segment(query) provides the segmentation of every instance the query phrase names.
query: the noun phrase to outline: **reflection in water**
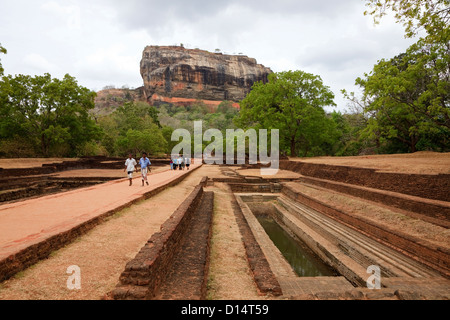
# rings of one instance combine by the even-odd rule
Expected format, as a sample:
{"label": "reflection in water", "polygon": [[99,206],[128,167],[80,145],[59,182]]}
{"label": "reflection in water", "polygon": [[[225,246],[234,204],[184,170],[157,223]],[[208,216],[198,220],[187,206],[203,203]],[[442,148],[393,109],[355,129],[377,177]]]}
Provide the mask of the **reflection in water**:
{"label": "reflection in water", "polygon": [[270,216],[257,216],[258,220],[270,238],[290,264],[299,277],[337,276],[337,275],[330,267],[325,264],[308,249],[295,240],[276,222]]}

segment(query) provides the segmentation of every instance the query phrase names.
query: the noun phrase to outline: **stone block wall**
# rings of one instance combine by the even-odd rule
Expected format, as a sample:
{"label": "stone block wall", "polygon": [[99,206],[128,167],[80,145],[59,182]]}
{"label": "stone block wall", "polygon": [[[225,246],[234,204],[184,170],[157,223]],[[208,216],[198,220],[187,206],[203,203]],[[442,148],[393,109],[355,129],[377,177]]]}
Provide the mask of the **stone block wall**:
{"label": "stone block wall", "polygon": [[281,184],[275,183],[254,184],[242,183],[231,183],[227,184],[229,185],[233,193],[242,193],[246,192],[255,193],[277,193],[281,192]]}
{"label": "stone block wall", "polygon": [[180,248],[180,244],[189,226],[193,214],[197,208],[203,194],[203,187],[206,183],[207,179],[202,179],[202,181],[177,209],[173,214],[162,226],[160,232],[154,234],[151,238],[140,251],[135,258],[128,262],[123,272],[120,277],[118,284],[111,294],[112,298],[116,300],[150,300],[156,295],[164,280],[169,273],[173,265],[174,258]]}
{"label": "stone block wall", "polygon": [[292,171],[307,176],[362,186],[401,193],[420,197],[430,199],[445,201],[450,201],[450,174],[427,175],[417,174],[406,174],[386,172],[380,172],[374,169],[308,163],[284,160],[280,162],[280,169]]}

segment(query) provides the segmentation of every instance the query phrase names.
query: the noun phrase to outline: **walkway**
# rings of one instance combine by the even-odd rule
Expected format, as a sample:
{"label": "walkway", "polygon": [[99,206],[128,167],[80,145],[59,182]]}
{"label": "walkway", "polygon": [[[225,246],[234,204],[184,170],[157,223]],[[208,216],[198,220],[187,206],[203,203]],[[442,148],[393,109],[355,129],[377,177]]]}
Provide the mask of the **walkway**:
{"label": "walkway", "polygon": [[149,174],[149,186],[142,187],[139,174],[135,173],[132,187],[128,186],[128,179],[121,179],[85,188],[4,205],[0,205],[0,261],[19,252],[24,249],[74,228],[104,214],[126,206],[145,197],[159,187],[169,184],[182,176],[199,167],[199,164],[191,165],[191,170],[175,171],[167,170],[159,173]]}

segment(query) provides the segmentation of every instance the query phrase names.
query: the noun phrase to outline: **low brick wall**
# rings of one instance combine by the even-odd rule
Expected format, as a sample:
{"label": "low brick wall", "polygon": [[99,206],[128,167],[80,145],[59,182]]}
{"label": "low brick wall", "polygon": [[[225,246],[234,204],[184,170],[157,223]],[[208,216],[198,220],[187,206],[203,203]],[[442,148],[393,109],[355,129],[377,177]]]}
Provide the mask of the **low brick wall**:
{"label": "low brick wall", "polygon": [[161,186],[153,190],[146,193],[141,197],[85,222],[72,229],[62,232],[39,243],[26,248],[0,261],[0,282],[8,279],[16,274],[41,260],[47,258],[50,254],[50,253],[63,247],[95,227],[117,212],[132,205],[133,204],[145,199],[149,198],[163,191],[168,188],[176,185],[200,167],[198,167],[188,172],[186,175],[179,177],[166,185]]}
{"label": "low brick wall", "polygon": [[0,177],[8,177],[27,176],[40,175],[53,173],[57,171],[56,167],[38,167],[34,168],[6,169],[0,168]]}
{"label": "low brick wall", "polygon": [[243,183],[228,183],[233,193],[240,193],[244,192],[257,193],[277,193],[281,192],[281,184],[277,183],[254,184]]}
{"label": "low brick wall", "polygon": [[259,290],[263,294],[267,294],[269,293],[275,296],[281,296],[283,293],[280,284],[273,273],[267,260],[259,244],[255,238],[249,225],[236,199],[236,195],[233,195],[233,200],[232,205],[239,228],[246,252],[248,262],[253,275],[254,280]]}
{"label": "low brick wall", "polygon": [[66,178],[62,178],[47,176],[37,176],[27,179],[22,178],[17,181],[12,181],[8,184],[0,182],[0,190],[4,192],[0,192],[0,203],[8,201],[23,200],[31,197],[40,196],[57,193],[102,183],[106,181],[117,180],[117,178],[101,177],[98,178],[94,177]]}
{"label": "low brick wall", "polygon": [[407,214],[415,218],[417,218],[448,228],[450,227],[449,216],[450,218],[450,204],[442,203],[440,201],[436,201],[420,198],[415,199],[410,196],[406,196],[402,194],[376,189],[367,189],[363,187],[326,180],[308,177],[302,177],[297,180],[299,181],[344,193],[364,199],[381,203],[404,210],[406,215]]}
{"label": "low brick wall", "polygon": [[235,183],[253,184],[270,183],[277,183],[284,182],[295,181],[299,178],[267,178],[251,177],[247,177],[241,176],[243,177],[233,178],[212,178],[213,182],[228,183],[226,184]]}
{"label": "low brick wall", "polygon": [[425,198],[446,201],[450,201],[450,174],[429,175],[415,174],[407,174],[384,172],[379,172],[375,169],[351,167],[309,163],[293,161],[280,161],[280,169],[292,171],[307,176],[373,188],[402,193]]}
{"label": "low brick wall", "polygon": [[162,226],[160,232],[154,234],[144,247],[140,251],[134,259],[127,263],[124,272],[120,275],[119,283],[111,293],[112,298],[116,300],[150,300],[156,295],[164,280],[169,273],[174,262],[174,258],[180,248],[180,244],[187,230],[193,214],[202,198],[203,192],[203,185],[207,181],[203,178],[202,181],[177,209],[173,214]]}
{"label": "low brick wall", "polygon": [[390,230],[384,227],[382,228],[363,218],[354,216],[352,214],[340,211],[327,205],[300,192],[293,190],[285,185],[282,190],[283,194],[292,199],[323,213],[332,218],[372,238],[374,238],[378,241],[422,263],[439,272],[445,277],[450,278],[450,251],[448,248],[437,246],[423,240],[419,241],[415,238],[395,230]]}
{"label": "low brick wall", "polygon": [[193,214],[185,235],[181,241],[179,251],[174,257],[174,262],[170,269],[169,274],[164,280],[162,285],[153,299],[157,300],[205,300],[207,297],[207,287],[210,259],[210,242],[212,231],[212,222],[214,207],[214,192],[209,191],[205,191],[202,196],[201,201]]}

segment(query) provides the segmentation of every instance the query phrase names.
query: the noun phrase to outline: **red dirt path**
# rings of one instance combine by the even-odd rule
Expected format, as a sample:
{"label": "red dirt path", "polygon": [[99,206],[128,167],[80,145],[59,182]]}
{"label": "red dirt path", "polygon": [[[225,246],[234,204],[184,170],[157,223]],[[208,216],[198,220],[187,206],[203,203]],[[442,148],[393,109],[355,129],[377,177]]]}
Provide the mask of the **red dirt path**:
{"label": "red dirt path", "polygon": [[[76,226],[104,213],[119,207],[141,197],[147,192],[160,186],[164,185],[189,171],[168,171],[149,174],[149,186],[142,187],[139,174],[135,173],[133,186],[128,187],[128,179],[121,179],[89,187],[9,204],[0,205],[0,260],[5,258],[23,249]],[[193,169],[199,165],[193,164]]]}

